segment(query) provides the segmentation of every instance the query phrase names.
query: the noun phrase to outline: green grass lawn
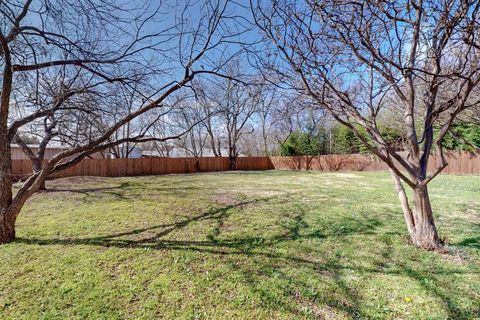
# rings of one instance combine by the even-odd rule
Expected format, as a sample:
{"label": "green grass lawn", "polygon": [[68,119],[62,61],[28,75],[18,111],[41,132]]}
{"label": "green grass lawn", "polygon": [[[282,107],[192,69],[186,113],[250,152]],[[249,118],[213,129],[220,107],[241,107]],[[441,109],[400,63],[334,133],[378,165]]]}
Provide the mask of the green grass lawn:
{"label": "green grass lawn", "polygon": [[118,178],[70,178],[48,182],[51,191],[35,195],[26,205],[17,222],[18,241],[0,247],[0,319],[352,319],[480,319],[480,177],[441,176],[432,183],[430,191],[440,233],[448,239],[450,254],[442,254],[422,251],[408,245],[401,211],[389,176],[385,173],[332,173],[272,171]]}

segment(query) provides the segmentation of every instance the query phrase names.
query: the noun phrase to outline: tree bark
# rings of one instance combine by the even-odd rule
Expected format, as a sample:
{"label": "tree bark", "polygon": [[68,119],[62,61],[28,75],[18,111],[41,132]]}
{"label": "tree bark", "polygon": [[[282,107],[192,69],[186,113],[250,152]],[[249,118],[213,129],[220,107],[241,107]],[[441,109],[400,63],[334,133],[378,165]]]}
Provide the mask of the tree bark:
{"label": "tree bark", "polygon": [[[40,172],[42,169],[42,160],[40,159],[33,159],[32,162],[32,168],[34,173]],[[39,189],[40,190],[46,190],[46,186],[45,181],[43,181],[40,186]]]}
{"label": "tree bark", "polygon": [[412,243],[418,247],[429,250],[435,250],[443,247],[443,243],[439,237],[437,231],[434,221],[433,214],[430,202],[427,185],[413,188],[413,213],[412,211],[404,188],[398,175],[392,170],[390,172],[400,201],[405,221]]}
{"label": "tree bark", "polygon": [[0,214],[0,244],[4,244],[12,242],[15,238],[15,220],[12,216],[8,214],[8,211],[4,211],[3,208]]}
{"label": "tree bark", "polygon": [[430,250],[435,250],[441,248],[443,244],[438,235],[434,220],[428,192],[427,186],[421,186],[413,189],[413,201],[414,211],[415,227],[414,231],[411,235],[411,238],[414,245],[418,247]]}
{"label": "tree bark", "polygon": [[229,156],[229,166],[230,170],[235,170],[237,169],[236,162],[236,156]]}
{"label": "tree bark", "polygon": [[0,184],[0,244],[8,243],[14,240],[15,236],[15,218],[11,214],[10,210],[9,210],[12,203],[12,185],[11,162],[10,150],[9,146],[2,144],[2,152],[0,160],[0,175],[1,179]]}
{"label": "tree bark", "polygon": [[405,222],[407,226],[407,229],[411,237],[415,229],[415,221],[408,200],[405,190],[398,175],[390,168],[390,172],[399,198],[404,216]]}
{"label": "tree bark", "polygon": [[200,161],[199,157],[195,157],[195,172],[199,172],[201,171],[200,168],[201,170],[200,165]]}

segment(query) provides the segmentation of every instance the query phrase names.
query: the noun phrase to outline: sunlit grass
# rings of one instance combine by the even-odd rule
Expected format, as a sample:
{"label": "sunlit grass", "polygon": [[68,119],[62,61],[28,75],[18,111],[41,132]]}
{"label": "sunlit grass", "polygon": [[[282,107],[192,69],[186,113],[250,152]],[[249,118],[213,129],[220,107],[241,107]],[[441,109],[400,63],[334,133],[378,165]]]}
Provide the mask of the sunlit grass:
{"label": "sunlit grass", "polygon": [[51,191],[36,195],[25,207],[18,221],[18,241],[0,248],[0,318],[91,319],[297,319],[308,318],[344,319],[357,318],[380,319],[471,319],[480,318],[480,177],[440,176],[431,186],[431,196],[440,233],[448,239],[451,253],[444,255],[419,250],[407,244],[402,216],[389,176],[383,173],[334,173],[272,171],[124,178],[81,178],[52,181],[48,185]]}

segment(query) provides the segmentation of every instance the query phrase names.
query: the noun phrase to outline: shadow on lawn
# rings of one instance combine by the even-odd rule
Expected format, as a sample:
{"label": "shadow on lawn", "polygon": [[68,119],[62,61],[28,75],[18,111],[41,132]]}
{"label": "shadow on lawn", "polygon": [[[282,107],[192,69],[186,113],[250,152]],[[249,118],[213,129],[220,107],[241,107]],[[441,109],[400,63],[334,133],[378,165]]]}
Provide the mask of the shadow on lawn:
{"label": "shadow on lawn", "polygon": [[89,199],[95,197],[96,194],[105,194],[110,195],[118,199],[123,200],[127,200],[130,198],[125,195],[125,191],[132,187],[132,183],[128,181],[120,184],[116,186],[100,187],[84,188],[75,188],[69,187],[65,188],[51,187],[45,190],[39,191],[39,193],[55,195],[57,193],[62,193],[79,194],[84,196],[84,199]]}
{"label": "shadow on lawn", "polygon": [[[460,242],[459,245],[476,249],[480,249],[480,235],[479,236],[475,236],[467,238]],[[480,234],[480,227],[480,223],[476,223],[472,225],[477,234]]]}
{"label": "shadow on lawn", "polygon": [[[55,196],[56,193],[65,193],[83,195],[83,201],[88,202],[95,201],[106,195],[111,196],[118,200],[128,200],[137,199],[142,196],[146,196],[145,189],[145,184],[130,181],[126,181],[116,185],[105,187],[78,188],[67,186],[56,186],[50,187],[45,190],[39,191],[39,193]],[[177,194],[183,192],[187,193],[193,190],[203,190],[210,189],[214,190],[216,188],[210,188],[203,186],[172,186],[168,184],[159,187],[157,183],[152,186],[149,184],[147,188],[149,193],[153,193],[157,196],[164,193],[170,194],[175,193]]]}
{"label": "shadow on lawn", "polygon": [[[453,276],[476,272],[472,271],[444,269],[440,270],[403,260],[392,256],[395,250],[392,241],[398,241],[398,234],[377,230],[383,223],[376,218],[343,218],[339,225],[330,225],[325,228],[307,232],[308,225],[304,218],[306,213],[300,205],[296,207],[297,214],[286,223],[282,224],[283,233],[267,238],[258,236],[223,239],[219,238],[224,221],[237,209],[273,199],[271,197],[240,202],[219,208],[213,208],[204,213],[169,224],[164,224],[97,237],[74,239],[35,239],[19,238],[15,242],[40,245],[86,245],[123,248],[135,248],[163,250],[183,250],[229,256],[245,256],[262,258],[255,262],[255,271],[231,261],[226,263],[234,263],[233,269],[241,273],[253,291],[259,295],[266,306],[275,310],[279,308],[303,317],[312,315],[316,318],[329,318],[332,309],[355,318],[369,317],[362,311],[362,298],[355,287],[348,283],[346,276],[353,273],[403,276],[415,281],[427,292],[436,298],[441,300],[450,319],[469,319],[480,314],[480,309],[462,309],[455,300],[456,288],[454,282],[446,284],[441,278],[449,275]],[[282,250],[274,250],[283,243],[313,239],[319,240],[334,237],[343,243],[348,243],[350,235],[380,235],[377,241],[382,241],[385,248],[382,252],[381,258],[374,262],[371,267],[359,266],[338,254],[321,256],[315,256],[313,260],[300,255],[289,254]],[[307,268],[326,281],[333,284],[335,288],[334,294],[306,295],[303,291],[312,286],[284,271],[287,267],[291,270]],[[207,236],[208,240],[199,241],[191,240],[177,240],[161,239],[167,235],[200,221],[214,221],[216,225],[213,232]],[[269,277],[271,270],[275,270],[276,276],[280,275],[284,281],[290,284],[288,288],[281,288],[289,298],[285,300],[273,297],[269,287],[263,287],[257,276]],[[463,245],[475,247],[479,238],[465,239]],[[476,293],[465,293],[474,302]],[[326,309],[320,306],[327,306],[331,309]]]}
{"label": "shadow on lawn", "polygon": [[473,237],[467,238],[460,242],[459,245],[462,246],[469,247],[477,249],[480,249],[480,236],[476,236],[478,237]]}

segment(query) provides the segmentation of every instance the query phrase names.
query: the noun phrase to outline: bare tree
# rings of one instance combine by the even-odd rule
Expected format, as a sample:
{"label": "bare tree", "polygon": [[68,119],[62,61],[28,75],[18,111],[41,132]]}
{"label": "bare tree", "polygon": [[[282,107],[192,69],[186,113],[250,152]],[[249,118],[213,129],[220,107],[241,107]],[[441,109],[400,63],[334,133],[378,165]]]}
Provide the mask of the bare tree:
{"label": "bare tree", "polygon": [[242,77],[238,61],[228,64],[226,72],[230,77],[219,80],[211,88],[212,92],[209,95],[218,113],[219,125],[223,128],[226,135],[226,142],[228,153],[230,167],[231,171],[236,169],[236,160],[240,152],[238,143],[243,135],[253,132],[253,128],[249,123],[257,109],[260,96],[258,86],[245,84],[245,78],[243,82],[236,81]]}
{"label": "bare tree", "polygon": [[[105,83],[104,79],[95,83],[77,83],[80,73],[76,72],[72,75],[66,75],[66,68],[62,67],[56,72],[46,72],[38,69],[36,77],[17,77],[17,90],[14,90],[14,100],[10,105],[15,114],[10,118],[15,119],[20,119],[33,111],[48,110],[44,115],[19,126],[14,137],[13,141],[17,143],[32,162],[32,172],[39,172],[42,168],[47,147],[53,142],[57,143],[74,140],[78,133],[72,136],[68,130],[61,129],[70,127],[72,123],[71,113],[83,107],[77,103],[78,97],[92,92],[94,88]],[[29,145],[28,137],[34,137],[39,142],[34,146]],[[45,181],[38,189],[45,190]],[[90,112],[94,111],[88,106]],[[77,98],[77,102],[72,101]]]}
{"label": "bare tree", "polygon": [[[162,113],[175,105],[177,92],[185,88],[198,75],[216,75],[228,58],[224,55],[235,56],[238,51],[233,44],[241,32],[237,26],[230,28],[224,23],[224,19],[233,19],[229,1],[211,1],[188,3],[182,8],[163,3],[157,4],[147,1],[120,4],[114,0],[62,1],[27,0],[22,2],[0,2],[0,65],[1,69],[0,127],[0,243],[6,243],[15,239],[15,222],[24,204],[41,186],[49,175],[69,167],[93,153],[111,148],[123,143],[173,139],[179,136],[166,134],[164,138],[149,136],[150,125],[133,137],[114,138],[115,133],[122,130],[129,124],[158,110]],[[44,163],[42,169],[34,173],[20,185],[16,195],[12,194],[12,170],[10,145],[20,128],[50,116],[56,119],[59,114],[69,119],[61,130],[63,134],[72,134],[78,128],[91,131],[89,135],[79,138],[67,149],[60,152]],[[67,68],[69,74],[79,74],[76,81],[78,90],[102,82],[101,86],[78,95],[69,88],[61,89],[57,98],[64,101],[61,105],[67,106],[68,112],[54,104],[36,104],[19,106],[29,111],[22,114],[12,108],[22,78],[38,79],[39,72],[53,74],[60,68]],[[139,88],[131,85],[137,82],[138,70],[153,75],[153,79],[141,86],[142,100],[134,102],[136,106],[119,118],[113,119],[111,94],[120,87],[139,93]],[[224,46],[227,42],[231,48],[227,53]],[[164,23],[157,23],[159,18],[163,18]],[[104,126],[93,126],[97,121]]]}
{"label": "bare tree", "polygon": [[[55,133],[53,130],[56,125],[56,120],[52,118],[44,118],[43,126],[44,134],[41,141],[36,148],[33,148],[24,141],[20,135],[15,135],[15,142],[20,146],[22,150],[28,157],[32,163],[32,172],[36,173],[41,171],[46,149],[51,140],[55,137]],[[45,181],[39,186],[39,190],[46,190]]]}
{"label": "bare tree", "polygon": [[203,156],[207,142],[208,136],[203,123],[209,119],[209,114],[205,115],[203,106],[192,99],[188,99],[183,104],[173,115],[176,126],[187,133],[178,139],[176,143],[177,147],[184,151],[187,156],[195,158],[196,171],[200,171],[200,165],[199,158]]}
{"label": "bare tree", "polygon": [[201,114],[202,120],[200,124],[206,132],[206,142],[205,149],[209,149],[215,157],[222,157],[222,148],[223,132],[221,122],[219,118],[219,113],[218,104],[216,104],[213,93],[215,90],[212,83],[204,81],[196,81],[193,86],[195,93],[196,106],[198,110],[196,114]]}
{"label": "bare tree", "polygon": [[[117,121],[134,110],[136,104],[142,97],[137,94],[137,90],[125,90],[122,87],[118,95],[114,95],[117,99],[112,104],[115,108],[112,110],[113,122]],[[135,130],[135,122],[131,121],[125,125],[122,129],[117,131],[112,135],[111,140],[125,139],[129,140],[133,136],[142,131],[142,127]],[[129,158],[136,145],[136,142],[131,143],[127,141],[126,143],[115,146],[109,150],[115,158]],[[149,125],[148,121],[145,125]]]}
{"label": "bare tree", "polygon": [[[442,140],[449,130],[453,121],[466,109],[479,103],[471,93],[477,89],[480,81],[479,2],[471,0],[459,1],[411,0],[381,2],[368,0],[362,1],[275,1],[267,6],[251,0],[251,7],[255,22],[270,45],[270,49],[262,48],[266,52],[260,60],[263,65],[328,111],[336,120],[350,129],[364,146],[388,165],[398,193],[411,240],[416,246],[428,249],[442,248],[442,242],[437,233],[428,192],[428,184],[447,166],[442,147]],[[399,153],[381,134],[377,124],[377,118],[388,104],[399,102],[394,105],[403,113],[403,124],[406,134],[406,153]],[[413,191],[413,211],[404,188],[404,183]],[[429,173],[428,164],[433,150],[436,154],[436,164]],[[364,130],[370,139],[363,136],[359,130]],[[434,135],[434,126],[439,128],[438,134]]]}
{"label": "bare tree", "polygon": [[267,156],[271,155],[272,147],[270,142],[274,128],[282,119],[280,112],[278,112],[280,103],[283,103],[282,99],[282,95],[276,87],[262,86],[259,93],[260,95],[258,106],[258,115],[262,141],[263,153],[266,157]]}

